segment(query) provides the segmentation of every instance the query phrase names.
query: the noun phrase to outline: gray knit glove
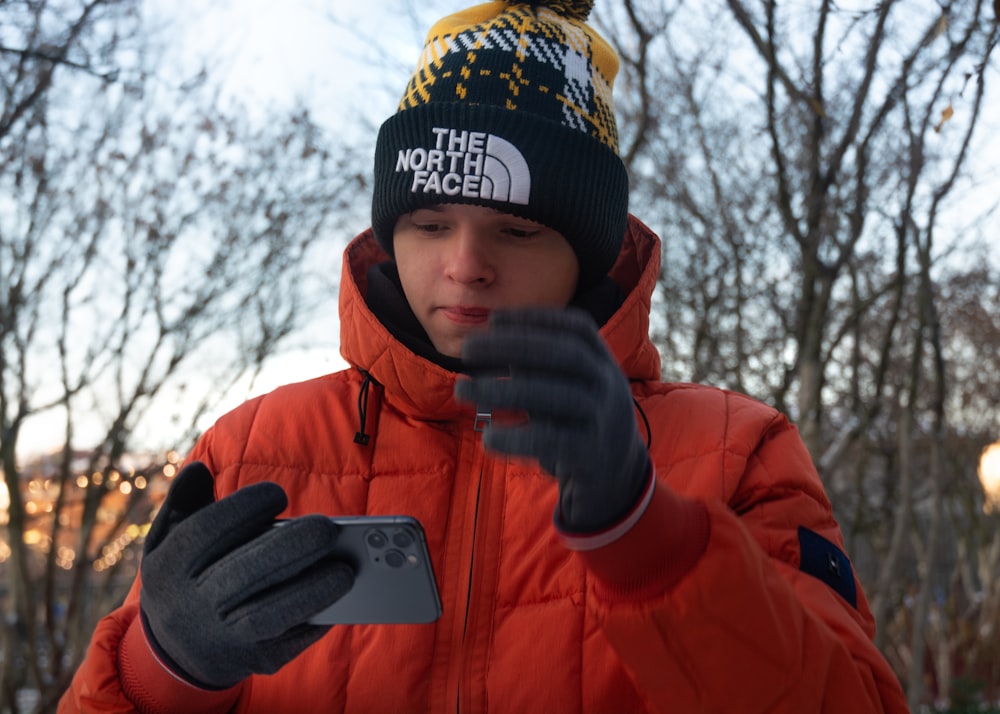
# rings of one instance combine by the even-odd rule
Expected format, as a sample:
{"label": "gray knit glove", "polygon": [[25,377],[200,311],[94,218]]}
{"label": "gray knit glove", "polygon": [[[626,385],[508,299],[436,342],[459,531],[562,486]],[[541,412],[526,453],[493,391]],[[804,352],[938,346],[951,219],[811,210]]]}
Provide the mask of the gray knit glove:
{"label": "gray knit glove", "polygon": [[281,528],[271,527],[288,502],[284,491],[275,483],[265,482],[248,486],[219,501],[214,501],[212,476],[203,463],[193,462],[179,473],[147,535],[141,567],[140,613],[147,639],[162,661],[179,676],[205,689],[226,689],[254,673],[272,674],[325,634],[329,627],[307,624],[307,620],[342,597],[354,584],[351,566],[328,557],[337,539],[338,527],[322,515],[291,519]]}
{"label": "gray knit glove", "polygon": [[463,340],[463,366],[472,379],[456,381],[456,397],[477,404],[481,409],[504,410],[527,415],[527,423],[499,424],[496,415],[484,435],[484,446],[498,452],[537,459],[542,468],[557,479],[559,486],[559,519],[566,530],[588,534],[614,525],[636,506],[652,473],[647,449],[638,434],[631,392],[626,378],[600,336],[592,317],[578,309],[532,308],[492,312],[487,331],[470,335]]}

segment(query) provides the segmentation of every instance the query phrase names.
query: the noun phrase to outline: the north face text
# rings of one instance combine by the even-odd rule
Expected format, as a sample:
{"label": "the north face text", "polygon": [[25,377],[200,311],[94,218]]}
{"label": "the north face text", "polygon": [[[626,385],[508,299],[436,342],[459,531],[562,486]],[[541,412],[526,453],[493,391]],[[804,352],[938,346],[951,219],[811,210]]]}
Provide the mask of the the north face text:
{"label": "the north face text", "polygon": [[530,171],[522,154],[513,144],[495,135],[479,132],[433,127],[434,148],[417,147],[399,150],[395,172],[412,172],[411,192],[431,193],[451,197],[481,198],[520,204],[528,204],[530,195]]}

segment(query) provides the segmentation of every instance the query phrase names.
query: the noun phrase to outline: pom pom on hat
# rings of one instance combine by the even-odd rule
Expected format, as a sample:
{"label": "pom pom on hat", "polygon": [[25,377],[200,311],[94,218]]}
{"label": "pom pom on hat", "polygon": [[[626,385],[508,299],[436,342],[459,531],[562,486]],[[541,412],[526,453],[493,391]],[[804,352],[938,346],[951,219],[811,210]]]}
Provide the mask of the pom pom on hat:
{"label": "pom pom on hat", "polygon": [[574,2],[570,0],[559,0],[537,1],[527,0],[522,3],[507,1],[506,5],[524,4],[536,7],[541,6],[549,7],[559,14],[571,19],[577,20],[584,23],[588,18],[593,9],[594,4],[593,0],[582,0]]}
{"label": "pom pom on hat", "polygon": [[397,217],[421,207],[444,203],[468,203],[488,206],[540,222],[562,233],[573,247],[580,263],[581,288],[597,283],[608,271],[619,252],[627,221],[628,177],[620,158],[612,92],[619,61],[613,49],[587,23],[594,1],[550,0],[546,2],[491,2],[468,8],[439,20],[430,30],[417,67],[406,88],[397,112],[382,125],[376,147],[372,225],[379,243],[392,254],[392,233]]}

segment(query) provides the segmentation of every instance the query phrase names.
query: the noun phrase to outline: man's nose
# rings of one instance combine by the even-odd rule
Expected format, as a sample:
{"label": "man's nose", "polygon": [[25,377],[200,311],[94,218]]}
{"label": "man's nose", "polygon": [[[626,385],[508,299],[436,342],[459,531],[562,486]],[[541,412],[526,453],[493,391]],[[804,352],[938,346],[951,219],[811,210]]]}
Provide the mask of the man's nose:
{"label": "man's nose", "polygon": [[495,267],[486,243],[472,226],[462,225],[456,228],[450,243],[446,260],[446,274],[454,281],[465,284],[491,284],[495,278]]}

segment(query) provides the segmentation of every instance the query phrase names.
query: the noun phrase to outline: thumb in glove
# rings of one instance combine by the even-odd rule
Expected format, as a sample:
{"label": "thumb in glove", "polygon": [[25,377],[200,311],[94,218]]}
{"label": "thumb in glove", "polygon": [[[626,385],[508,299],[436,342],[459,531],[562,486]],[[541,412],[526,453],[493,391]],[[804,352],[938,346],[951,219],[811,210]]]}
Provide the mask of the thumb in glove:
{"label": "thumb in glove", "polygon": [[310,516],[289,520],[280,528],[274,528],[275,519],[288,506],[285,494],[279,485],[267,481],[249,486],[215,502],[213,477],[203,463],[193,461],[177,477],[147,535],[141,569],[140,613],[147,639],[162,661],[174,672],[191,683],[207,689],[226,689],[254,673],[273,673],[321,637],[330,627],[308,624],[309,618],[341,598],[353,585],[352,567],[330,556],[339,528],[325,516]]}
{"label": "thumb in glove", "polygon": [[463,344],[463,365],[470,378],[456,382],[456,397],[484,408],[516,411],[527,415],[527,420],[512,424],[493,421],[484,434],[484,444],[492,450],[516,456],[532,457],[559,482],[559,521],[569,532],[590,533],[610,527],[625,517],[638,502],[652,474],[648,451],[638,435],[631,391],[625,377],[589,315],[578,309],[527,308],[492,312],[487,330],[467,336]]}

